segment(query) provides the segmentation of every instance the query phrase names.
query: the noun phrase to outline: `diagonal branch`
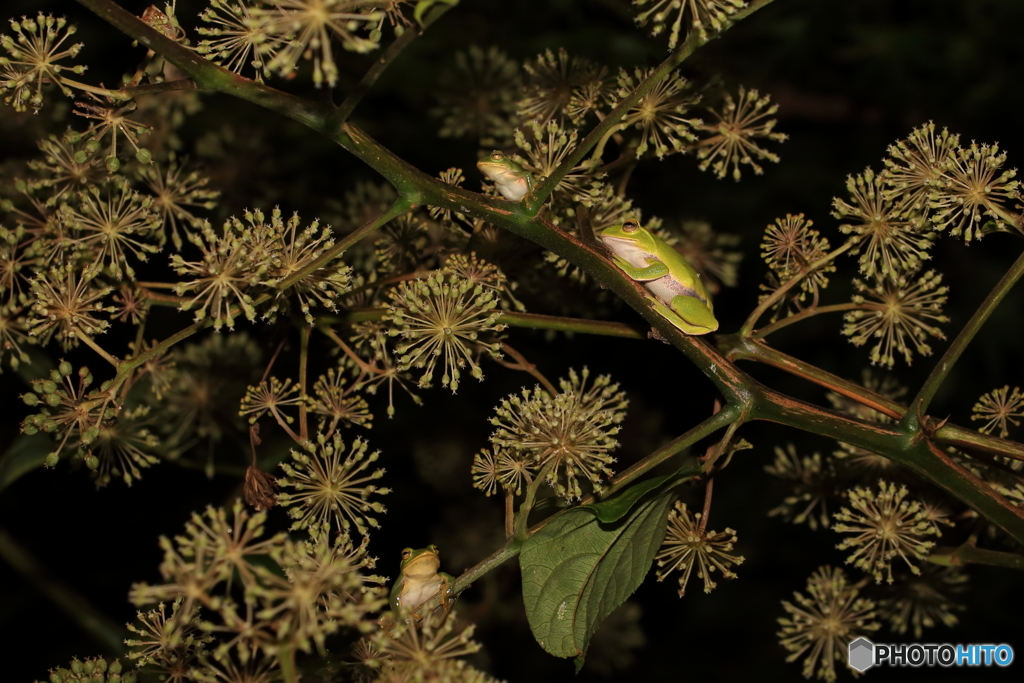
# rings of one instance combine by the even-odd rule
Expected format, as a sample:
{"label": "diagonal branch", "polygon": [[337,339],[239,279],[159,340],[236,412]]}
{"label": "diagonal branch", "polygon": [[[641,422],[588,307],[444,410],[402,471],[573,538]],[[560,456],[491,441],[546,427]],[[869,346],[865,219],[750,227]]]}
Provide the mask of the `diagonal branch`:
{"label": "diagonal branch", "polygon": [[999,281],[938,361],[912,402],[904,418],[904,426],[916,428],[921,415],[926,414],[932,400],[943,382],[963,352],[998,305],[1010,290],[1024,274],[1024,253],[1022,253]]}
{"label": "diagonal branch", "polygon": [[[797,401],[768,389],[735,366],[704,338],[685,335],[656,311],[652,295],[639,283],[624,276],[600,251],[535,216],[536,208],[517,203],[494,200],[444,183],[420,171],[371,138],[356,126],[338,119],[334,106],[310,102],[240,77],[205,60],[152,29],[110,0],[77,0],[116,27],[162,55],[191,76],[200,87],[230,94],[287,116],[332,139],[386,178],[410,204],[425,204],[452,209],[504,228],[553,252],[586,271],[589,275],[620,297],[703,372],[730,403],[743,406],[749,418],[772,421],[833,438],[883,454],[917,472],[991,520],[1020,541],[1024,543],[1024,511],[1016,508],[922,437],[918,429],[885,429]],[[206,326],[196,323],[135,358],[121,362],[118,378],[153,354]],[[570,156],[563,163],[563,168],[545,181],[547,192],[583,157]],[[755,0],[734,17],[740,19],[768,4],[772,0]],[[681,61],[698,47],[695,39],[673,54]],[[596,128],[575,153],[584,154],[595,142]],[[675,66],[671,59],[663,65],[665,75]],[[609,115],[608,128],[617,122]]]}

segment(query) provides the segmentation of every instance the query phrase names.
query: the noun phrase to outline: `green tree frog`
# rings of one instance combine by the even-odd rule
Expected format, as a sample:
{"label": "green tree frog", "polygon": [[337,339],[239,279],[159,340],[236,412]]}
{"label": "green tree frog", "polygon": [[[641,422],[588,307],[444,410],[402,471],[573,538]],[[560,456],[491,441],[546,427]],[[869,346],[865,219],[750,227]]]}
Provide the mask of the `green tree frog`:
{"label": "green tree frog", "polygon": [[512,201],[519,201],[534,189],[534,180],[532,174],[519,164],[505,156],[501,151],[495,150],[485,159],[478,162],[477,167],[488,179],[495,183],[496,188],[503,197]]}
{"label": "green tree frog", "polygon": [[390,596],[391,606],[396,618],[400,621],[421,621],[424,616],[418,610],[434,598],[440,598],[440,603],[434,608],[433,616],[442,617],[446,615],[452,606],[451,587],[454,582],[453,577],[446,573],[438,571],[440,564],[437,546],[431,545],[425,548],[416,550],[409,548],[403,549],[400,573],[392,588]]}
{"label": "green tree frog", "polygon": [[601,231],[600,238],[613,253],[613,262],[634,280],[642,283],[656,298],[655,309],[672,324],[688,335],[703,335],[717,330],[719,324],[714,315],[712,304],[698,274],[675,249],[641,226],[637,220],[627,219],[621,224],[608,227]]}

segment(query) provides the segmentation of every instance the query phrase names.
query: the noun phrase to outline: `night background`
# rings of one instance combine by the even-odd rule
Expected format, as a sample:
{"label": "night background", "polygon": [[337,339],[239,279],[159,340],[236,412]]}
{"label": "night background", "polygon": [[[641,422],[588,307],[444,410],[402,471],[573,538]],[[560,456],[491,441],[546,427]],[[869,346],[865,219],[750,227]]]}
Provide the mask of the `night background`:
{"label": "night background", "polygon": [[[700,50],[680,68],[687,78],[756,88],[779,104],[778,127],[790,140],[770,147],[782,160],[737,183],[700,172],[693,156],[676,155],[639,164],[627,192],[642,212],[672,221],[706,220],[718,231],[741,236],[740,286],[724,289],[714,301],[722,332],[734,332],[753,307],[766,269],[758,254],[762,231],[774,218],[803,212],[837,246],[842,240],[831,211],[832,197],[845,195],[845,178],[870,166],[879,170],[888,146],[929,120],[960,135],[962,142],[998,142],[1013,169],[1023,157],[1024,3],[1017,0],[777,0]],[[0,560],[0,632],[4,681],[46,680],[46,669],[105,651],[39,588],[46,576],[65,585],[118,625],[134,617],[126,595],[133,582],[158,579],[159,536],[179,534],[191,511],[224,504],[239,493],[240,479],[161,463],[128,488],[117,481],[98,492],[82,467],[63,462],[55,470],[34,469],[0,492],[0,527],[34,556],[40,570],[29,577]],[[800,663],[787,664],[776,634],[782,606],[819,565],[843,565],[838,535],[766,516],[786,494],[781,481],[764,472],[776,446],[794,443],[801,454],[833,452],[836,442],[763,422],[744,425],[738,434],[754,444],[717,477],[709,528],[737,530],[738,576],[705,595],[695,577],[680,600],[674,578],[658,584],[652,572],[633,598],[646,644],[633,650],[628,667],[604,669],[600,632],[577,680],[801,680]],[[665,56],[666,40],[635,26],[626,0],[464,0],[397,59],[352,119],[391,151],[432,176],[454,165],[465,169],[467,189],[478,190],[477,143],[438,137],[436,82],[460,49],[495,45],[519,61],[559,47],[609,66],[655,65]],[[535,383],[529,376],[486,362],[484,383],[464,381],[456,397],[440,387],[422,391],[420,408],[399,391],[394,419],[386,417],[387,395],[368,397],[375,420],[366,437],[387,469],[387,513],[370,543],[379,574],[394,575],[402,547],[438,544],[444,570],[457,575],[493,551],[502,542],[502,503],[471,488],[470,461],[492,432],[488,419],[501,398]],[[330,222],[356,182],[382,180],[338,146],[297,124],[223,95],[208,94],[180,131],[185,154],[202,163],[222,194],[214,215],[235,214],[250,206],[274,207]],[[658,342],[557,334],[513,328],[508,340],[552,380],[585,366],[622,384],[631,402],[616,453],[620,470],[707,417],[715,389],[676,349]],[[457,606],[474,620],[487,657],[473,663],[507,681],[570,680],[573,662],[548,656],[533,640],[523,613],[517,562],[509,562],[463,593]],[[939,393],[930,413],[970,428],[970,408],[985,391],[1024,380],[1019,359],[1024,292],[1017,286],[982,330]],[[1009,643],[1023,656],[1021,575],[1008,569],[970,565],[957,626],[927,629],[922,642]],[[943,236],[929,265],[942,271],[951,290],[944,329],[951,339],[1020,252],[1020,235],[998,234],[970,244]],[[142,58],[142,50],[75,2],[6,1],[0,19],[43,9],[76,23],[89,83],[115,83]],[[841,314],[820,315],[771,337],[773,347],[858,382],[869,355],[840,336]],[[76,125],[67,100],[54,94],[38,116],[0,110],[0,167],[5,183],[36,150],[34,136]],[[973,681],[1019,679],[1020,661],[1008,669],[871,670],[867,680]],[[14,439],[27,410],[18,397],[29,387],[6,366],[0,380],[0,453]],[[778,371],[749,363],[740,367],[777,390],[825,406],[824,390]],[[530,313],[557,314],[551,299],[589,296],[564,279],[565,292],[520,294]],[[339,52],[338,101],[374,58]],[[907,366],[898,358],[893,374],[914,393],[933,365],[934,355]],[[165,337],[192,320],[168,308],[155,311],[147,334]],[[844,260],[824,298],[831,304],[849,300],[854,261]],[[235,327],[259,340],[267,358],[285,330],[242,321]],[[82,347],[66,355],[51,344],[46,353],[100,370],[101,361]],[[176,13],[191,38],[202,3],[179,0]],[[244,468],[248,452],[227,439],[216,461]],[[210,151],[203,134],[231,126],[235,146]],[[301,77],[291,84],[272,78],[268,84],[315,98],[318,94]],[[609,319],[644,324],[624,306],[606,308]],[[893,635],[883,627],[874,641],[914,642],[913,634]],[[287,449],[287,439],[267,426],[264,443]],[[684,489],[681,499],[699,508],[703,488]],[[173,278],[171,270],[156,263],[145,279]],[[1020,552],[1005,540],[982,539],[981,546]],[[287,515],[272,509],[269,527],[286,529]],[[967,539],[957,528],[940,543],[955,546]],[[120,3],[139,15],[148,2]]]}

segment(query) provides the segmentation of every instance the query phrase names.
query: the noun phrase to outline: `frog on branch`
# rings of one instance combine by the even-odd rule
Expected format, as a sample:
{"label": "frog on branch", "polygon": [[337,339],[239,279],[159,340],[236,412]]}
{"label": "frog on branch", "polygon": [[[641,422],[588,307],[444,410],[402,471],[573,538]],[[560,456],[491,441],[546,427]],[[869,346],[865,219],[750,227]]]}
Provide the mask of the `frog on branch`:
{"label": "frog on branch", "polygon": [[618,225],[613,225],[601,231],[600,238],[613,254],[613,262],[633,280],[641,283],[656,297],[655,310],[680,330],[689,335],[703,335],[717,330],[719,325],[714,315],[712,303],[696,270],[672,247],[631,218]]}
{"label": "frog on branch", "polygon": [[446,573],[438,571],[440,564],[437,546],[431,545],[420,549],[405,548],[402,552],[402,559],[400,573],[392,588],[390,596],[391,605],[395,620],[407,623],[414,622],[418,624],[424,617],[429,616],[443,619],[450,610],[454,601],[452,593],[453,577]]}
{"label": "frog on branch", "polygon": [[534,189],[534,179],[532,173],[508,157],[500,151],[495,150],[485,159],[478,162],[477,167],[488,179],[495,183],[497,191],[506,199],[512,201],[520,201]]}

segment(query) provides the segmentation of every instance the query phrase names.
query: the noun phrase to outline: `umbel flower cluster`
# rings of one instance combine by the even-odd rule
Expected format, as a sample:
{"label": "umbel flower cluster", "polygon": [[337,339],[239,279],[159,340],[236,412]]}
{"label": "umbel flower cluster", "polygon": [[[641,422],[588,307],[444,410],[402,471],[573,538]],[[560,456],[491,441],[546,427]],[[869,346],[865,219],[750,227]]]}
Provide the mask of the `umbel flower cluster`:
{"label": "umbel flower cluster", "polygon": [[[517,61],[493,45],[456,51],[438,75],[428,122],[457,149],[507,157],[528,194],[515,205],[471,168],[447,167],[433,183],[381,148],[346,117],[410,41],[458,4],[447,0],[210,0],[195,16],[176,16],[174,4],[150,8],[138,19],[155,31],[138,36],[145,56],[112,88],[89,82],[74,24],[45,12],[13,19],[0,36],[0,92],[11,122],[39,132],[34,154],[0,167],[0,364],[23,378],[18,449],[46,469],[83,466],[97,486],[132,485],[157,468],[183,467],[238,484],[226,501],[190,515],[180,535],[160,538],[160,571],[130,590],[138,612],[127,641],[136,670],[99,657],[51,670],[50,681],[132,681],[149,676],[173,683],[294,683],[311,668],[322,678],[391,681],[489,681],[465,659],[481,648],[450,603],[480,572],[454,577],[394,562],[391,577],[377,576],[370,536],[391,522],[385,503],[406,487],[401,457],[374,449],[365,431],[427,400],[466,401],[486,375],[532,379],[494,405],[486,448],[451,446],[409,448],[423,479],[471,479],[489,513],[504,504],[505,527],[480,531],[490,514],[455,523],[464,555],[506,544],[479,565],[489,571],[531,542],[531,513],[586,513],[587,543],[625,519],[644,529],[644,543],[626,538],[593,573],[619,593],[634,569],[623,553],[643,546],[660,582],[676,572],[682,598],[695,574],[707,594],[745,562],[736,529],[708,529],[715,477],[752,445],[729,432],[701,456],[688,448],[616,468],[629,388],[583,366],[554,382],[517,348],[516,327],[636,337],[637,328],[609,322],[622,309],[600,268],[602,230],[631,218],[684,258],[713,298],[739,282],[739,239],[689,215],[652,216],[631,195],[637,165],[690,156],[693,167],[731,185],[778,162],[777,106],[769,95],[739,84],[693,81],[677,62],[612,68],[559,47]],[[758,301],[734,338],[764,350],[770,334],[818,315],[843,313],[835,330],[885,370],[930,354],[945,334],[948,281],[931,260],[935,245],[946,235],[970,244],[995,233],[1022,234],[1021,191],[1004,151],[926,123],[890,147],[881,164],[850,176],[829,220],[790,213],[767,225],[759,246],[765,274]],[[779,641],[808,676],[834,681],[847,642],[887,625],[897,634],[955,625],[965,573],[956,566],[936,570],[938,542],[970,526],[970,539],[1004,537],[975,511],[955,507],[883,454],[840,441],[831,454],[779,447],[766,470],[786,487],[770,515],[825,535],[847,567],[820,566],[781,609]],[[233,93],[347,137],[345,147],[390,168],[394,188],[330,174],[330,192],[321,193],[307,160],[288,167],[289,153],[240,121],[196,135],[201,108],[216,106],[197,86]],[[696,49],[765,3],[742,0],[633,0],[636,23],[678,55]],[[900,428],[895,407],[908,391],[887,378],[867,375],[828,397],[834,410],[883,432]],[[949,446],[942,456],[1016,507],[1024,504],[1019,462],[1002,451],[985,462]],[[1010,383],[980,395],[970,416],[981,426],[961,442],[1011,434],[1024,416],[1024,393]],[[827,304],[827,287],[840,277],[840,256],[850,256],[850,300]],[[704,485],[704,508],[685,502],[684,480]],[[434,529],[442,505],[409,497]],[[319,90],[317,101],[281,92],[306,81]],[[423,614],[402,612],[405,598],[428,593]],[[698,465],[658,479],[654,470],[685,459]],[[636,634],[637,611],[625,610],[611,621]],[[588,621],[565,600],[554,611],[574,624]],[[567,244],[590,254],[587,261],[544,250]],[[526,225],[548,237],[531,244],[511,232]],[[923,439],[944,426],[918,415]],[[801,375],[837,387],[836,379],[814,369]],[[620,514],[612,522],[595,516],[605,503]],[[369,58],[373,65],[361,82],[352,74]]]}
{"label": "umbel flower cluster", "polygon": [[[937,503],[918,498],[906,484],[897,484],[891,480],[914,481],[888,458],[842,443],[831,456],[800,456],[794,445],[775,449],[775,461],[764,469],[787,483],[790,493],[771,513],[793,523],[832,530],[842,537],[836,548],[844,553],[846,564],[861,576],[853,578],[844,570],[821,566],[807,582],[807,594],[796,593],[796,603],[782,603],[787,616],[779,619],[781,644],[791,652],[790,661],[802,660],[804,675],[829,681],[837,679],[836,662],[846,663],[845,647],[849,640],[880,629],[884,620],[897,635],[912,629],[916,636],[939,624],[949,627],[959,623],[956,613],[964,608],[955,599],[969,577],[958,567],[941,568],[926,561],[940,538],[954,526],[947,508]],[[891,418],[837,394],[828,397],[835,408],[860,419],[889,423]],[[907,390],[889,379],[865,371],[863,385],[888,398],[900,398]],[[874,486],[857,485],[867,479],[877,481]]]}
{"label": "umbel flower cluster", "polygon": [[[138,606],[160,603],[155,611],[139,614],[138,623],[129,627],[138,637],[128,641],[139,664],[161,671],[191,674],[193,668],[267,670],[283,646],[309,652],[315,647],[323,650],[326,637],[345,628],[365,633],[375,629],[371,616],[385,604],[380,578],[363,573],[375,564],[366,554],[366,541],[356,547],[347,536],[336,536],[332,543],[326,526],[312,526],[308,540],[296,541],[283,534],[265,534],[266,511],[250,515],[238,500],[230,511],[209,508],[203,515],[195,514],[181,537],[160,540],[165,554],[160,570],[164,583],[134,585],[130,597]],[[239,604],[233,594],[237,588],[245,598]]]}
{"label": "umbel flower cluster", "polygon": [[571,369],[568,379],[559,380],[560,390],[556,393],[538,386],[503,399],[490,421],[496,428],[491,437],[492,448],[479,453],[474,460],[475,485],[490,494],[500,485],[506,492],[519,491],[524,483],[529,484],[539,475],[562,497],[570,501],[579,499],[583,491],[581,478],[596,492],[600,492],[605,479],[612,474],[611,466],[615,459],[609,454],[619,444],[614,437],[625,415],[627,402],[619,387],[606,375],[598,377],[587,387],[590,371],[586,367],[579,373]]}
{"label": "umbel flower cluster", "polygon": [[[1006,155],[995,145],[976,144],[962,148],[958,136],[927,123],[891,147],[880,172],[870,168],[847,179],[848,197],[833,199],[833,215],[847,240],[836,248],[801,215],[779,219],[765,230],[760,253],[770,268],[759,307],[748,323],[770,309],[772,321],[759,335],[829,310],[845,310],[842,332],[856,346],[871,344],[869,357],[871,364],[892,367],[900,357],[909,365],[915,357],[932,354],[931,339],[946,339],[941,325],[950,321],[943,311],[950,291],[939,271],[924,267],[936,242],[944,232],[969,243],[993,232],[1021,232],[1021,222],[1013,207],[1020,189],[1013,169],[1005,169]],[[850,303],[824,307],[818,301],[836,267],[836,259],[843,254],[857,255],[859,277],[852,279],[854,294]]]}

